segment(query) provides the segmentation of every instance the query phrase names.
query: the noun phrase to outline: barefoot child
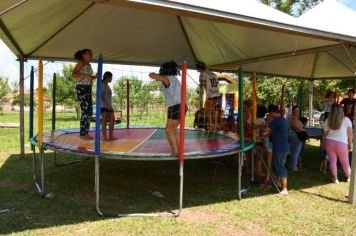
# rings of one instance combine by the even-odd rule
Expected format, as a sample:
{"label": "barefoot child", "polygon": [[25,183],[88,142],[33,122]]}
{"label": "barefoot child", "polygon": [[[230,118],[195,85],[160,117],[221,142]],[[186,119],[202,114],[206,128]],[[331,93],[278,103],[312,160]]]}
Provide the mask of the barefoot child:
{"label": "barefoot child", "polygon": [[82,49],[75,53],[74,57],[78,61],[71,76],[76,80],[77,86],[76,84],[77,98],[80,104],[81,111],[80,128],[80,138],[87,140],[91,140],[93,139],[89,134],[90,124],[90,120],[92,116],[92,82],[95,78],[92,68],[90,63],[93,58],[92,51],[89,49]]}
{"label": "barefoot child", "polygon": [[[105,141],[110,141],[114,140],[113,134],[115,117],[114,116],[114,112],[112,106],[112,91],[109,85],[108,84],[112,82],[112,76],[113,76],[111,72],[108,71],[104,73],[102,82],[101,97],[101,105],[102,127],[102,134]],[[109,122],[109,140],[107,137],[107,130],[106,130],[108,120]]]}
{"label": "barefoot child", "polygon": [[177,77],[179,74],[179,69],[177,64],[173,61],[162,64],[159,71],[159,74],[154,73],[150,73],[149,76],[153,79],[162,83],[162,88],[168,110],[166,128],[166,132],[168,140],[172,150],[172,155],[177,155],[179,151],[179,138],[178,134],[176,130],[179,124],[180,117],[181,103],[181,86],[180,82]]}

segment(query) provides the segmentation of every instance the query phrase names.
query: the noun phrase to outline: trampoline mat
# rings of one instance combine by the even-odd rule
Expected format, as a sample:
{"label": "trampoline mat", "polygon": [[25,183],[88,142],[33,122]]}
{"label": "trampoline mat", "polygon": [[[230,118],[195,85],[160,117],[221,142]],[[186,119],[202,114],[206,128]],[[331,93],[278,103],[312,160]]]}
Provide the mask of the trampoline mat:
{"label": "trampoline mat", "polygon": [[[114,135],[117,140],[108,142],[104,141],[101,142],[101,154],[124,156],[133,156],[154,158],[163,157],[171,157],[171,150],[164,128],[115,128]],[[240,148],[240,142],[234,136],[224,134],[207,132],[199,130],[185,129],[185,158],[194,157],[214,156],[238,152]],[[43,143],[48,149],[60,150],[77,153],[94,154],[94,140],[85,140],[81,139],[78,130],[58,130],[57,131],[44,133]],[[245,146],[250,145],[252,141],[246,141]],[[94,138],[94,131],[89,133]]]}

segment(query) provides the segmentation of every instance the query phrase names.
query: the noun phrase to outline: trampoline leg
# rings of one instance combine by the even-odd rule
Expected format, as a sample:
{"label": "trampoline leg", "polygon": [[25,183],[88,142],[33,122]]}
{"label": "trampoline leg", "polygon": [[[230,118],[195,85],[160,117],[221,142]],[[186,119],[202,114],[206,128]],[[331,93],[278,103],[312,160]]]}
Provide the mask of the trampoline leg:
{"label": "trampoline leg", "polygon": [[99,185],[100,175],[100,168],[99,157],[96,156],[95,159],[95,185],[96,203],[96,209],[99,215],[103,216],[103,214],[100,209],[100,189]]}
{"label": "trampoline leg", "polygon": [[242,161],[242,156],[240,152],[238,154],[238,197],[240,201],[242,199],[241,190],[242,187],[241,186],[242,169],[242,163],[241,165]]}
{"label": "trampoline leg", "polygon": [[239,152],[238,157],[238,199],[240,200],[242,199],[242,195],[246,194],[248,191],[250,186],[249,186],[246,188],[242,189],[242,174],[244,154],[243,152]]}
{"label": "trampoline leg", "polygon": [[182,211],[183,207],[183,188],[184,184],[183,186],[184,180],[184,162],[180,162],[179,174],[180,178],[180,182],[179,199],[179,209],[176,215],[175,216],[175,217],[179,217]]}
{"label": "trampoline leg", "polygon": [[37,190],[41,197],[43,197],[45,196],[44,185],[44,155],[43,150],[39,149],[40,170],[40,179],[41,177],[40,184],[37,180],[36,174],[37,172],[36,161],[36,157],[35,148],[33,148],[33,181],[35,185]]}

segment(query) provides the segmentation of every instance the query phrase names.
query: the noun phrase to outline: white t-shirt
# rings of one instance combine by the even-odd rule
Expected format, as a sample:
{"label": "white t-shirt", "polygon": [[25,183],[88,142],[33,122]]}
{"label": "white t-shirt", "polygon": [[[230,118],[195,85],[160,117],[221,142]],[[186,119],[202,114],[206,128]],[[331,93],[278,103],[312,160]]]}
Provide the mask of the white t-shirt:
{"label": "white t-shirt", "polygon": [[220,96],[219,87],[219,82],[217,76],[212,72],[201,72],[199,80],[201,81],[205,81],[206,85],[206,97],[209,98],[219,97]]}
{"label": "white t-shirt", "polygon": [[168,80],[169,80],[170,84],[168,88],[165,87],[163,83],[162,82],[162,87],[163,93],[165,97],[167,107],[170,107],[181,103],[181,84],[177,77],[175,76],[167,76]]}
{"label": "white t-shirt", "polygon": [[324,132],[328,132],[326,139],[327,139],[344,143],[344,144],[348,144],[348,136],[347,131],[348,127],[352,127],[352,124],[349,118],[345,117],[341,126],[338,130],[331,130],[328,126],[328,119],[325,121]]}

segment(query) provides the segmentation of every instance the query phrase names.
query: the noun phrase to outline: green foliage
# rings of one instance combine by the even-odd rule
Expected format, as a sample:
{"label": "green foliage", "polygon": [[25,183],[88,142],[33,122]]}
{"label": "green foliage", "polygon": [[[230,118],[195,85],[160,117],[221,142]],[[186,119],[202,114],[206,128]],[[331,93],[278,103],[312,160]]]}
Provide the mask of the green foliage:
{"label": "green foliage", "polygon": [[126,84],[129,80],[129,84],[130,92],[129,90],[130,106],[130,111],[133,112],[138,111],[141,118],[143,113],[148,111],[149,105],[163,105],[164,103],[163,95],[159,87],[159,83],[152,81],[145,83],[136,76],[123,76],[116,80],[113,86],[113,90],[114,96],[113,101],[116,107],[117,106],[122,110],[124,110],[126,106],[126,96],[127,98],[126,89]]}
{"label": "green foliage", "polygon": [[324,0],[261,0],[259,1],[263,3],[277,9],[290,15],[297,16],[298,16],[302,14],[307,10],[313,7],[319,3],[323,1]]}
{"label": "green foliage", "polygon": [[1,78],[0,76],[0,113],[2,114],[3,109],[3,105],[6,101],[7,103],[6,95],[11,91],[10,89],[9,82],[7,78]]}
{"label": "green foliage", "polygon": [[[61,73],[56,75],[56,104],[66,106],[75,107],[77,114],[78,117],[79,115],[79,106],[77,101],[76,88],[76,82],[72,77],[72,73],[74,69],[74,67],[71,63],[70,65],[63,65],[63,69],[62,69]],[[53,98],[53,80],[51,80],[48,84],[48,88],[44,93],[48,95],[52,98]],[[53,104],[53,99],[52,102]]]}
{"label": "green foliage", "polygon": [[[14,106],[19,106],[20,104],[20,96],[18,92],[13,98],[11,105]],[[26,94],[24,96],[24,106],[29,106],[30,100],[29,96],[30,95]]]}

